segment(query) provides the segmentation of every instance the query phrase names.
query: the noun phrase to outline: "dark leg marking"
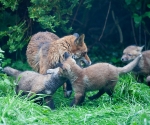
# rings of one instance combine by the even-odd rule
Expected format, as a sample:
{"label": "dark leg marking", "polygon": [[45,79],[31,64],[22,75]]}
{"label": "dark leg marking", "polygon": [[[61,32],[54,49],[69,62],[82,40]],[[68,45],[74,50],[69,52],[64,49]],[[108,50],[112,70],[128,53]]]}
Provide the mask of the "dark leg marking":
{"label": "dark leg marking", "polygon": [[72,93],[72,86],[70,81],[68,79],[66,82],[66,86],[65,84],[63,88],[64,90],[64,96],[66,97],[70,97]]}
{"label": "dark leg marking", "polygon": [[102,95],[105,93],[104,89],[100,89],[102,90],[98,90],[100,91],[96,94],[87,98],[90,100],[92,100],[97,99]]}

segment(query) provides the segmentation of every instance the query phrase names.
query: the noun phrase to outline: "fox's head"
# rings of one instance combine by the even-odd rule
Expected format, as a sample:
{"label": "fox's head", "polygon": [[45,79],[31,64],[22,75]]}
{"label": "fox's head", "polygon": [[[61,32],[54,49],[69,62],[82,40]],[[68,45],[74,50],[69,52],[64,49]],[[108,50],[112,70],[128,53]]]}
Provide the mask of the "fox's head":
{"label": "fox's head", "polygon": [[80,37],[79,34],[75,33],[72,35],[75,36],[76,39],[73,41],[72,50],[71,49],[72,53],[72,58],[74,58],[77,62],[78,64],[79,62],[79,66],[81,62],[85,63],[86,67],[87,66],[91,65],[91,61],[87,54],[88,50],[86,45],[84,41],[85,36],[83,33]]}
{"label": "fox's head", "polygon": [[128,47],[124,49],[122,57],[121,58],[122,63],[123,62],[128,62],[126,63],[133,61],[136,57],[140,55],[142,50],[144,46],[138,47],[140,46],[135,46],[131,45],[133,46],[128,46]]}
{"label": "fox's head", "polygon": [[73,77],[75,77],[76,70],[78,70],[78,68],[81,69],[76,63],[76,62],[68,52],[66,52],[65,51],[64,56],[65,61],[63,63],[59,63],[59,66],[62,73],[64,77],[71,79]]}

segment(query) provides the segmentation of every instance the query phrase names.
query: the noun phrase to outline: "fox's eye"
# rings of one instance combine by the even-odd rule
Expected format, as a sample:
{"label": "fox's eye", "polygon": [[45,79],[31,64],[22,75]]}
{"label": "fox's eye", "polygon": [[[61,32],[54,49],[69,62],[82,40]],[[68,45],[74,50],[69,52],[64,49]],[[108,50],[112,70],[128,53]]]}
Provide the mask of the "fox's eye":
{"label": "fox's eye", "polygon": [[128,56],[133,56],[130,54],[128,54]]}

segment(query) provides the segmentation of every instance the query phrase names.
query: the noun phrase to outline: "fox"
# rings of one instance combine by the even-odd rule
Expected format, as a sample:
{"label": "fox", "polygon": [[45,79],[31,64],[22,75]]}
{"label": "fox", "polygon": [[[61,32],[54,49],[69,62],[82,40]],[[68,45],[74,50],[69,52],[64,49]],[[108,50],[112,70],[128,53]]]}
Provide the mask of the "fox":
{"label": "fox", "polygon": [[[31,37],[31,39],[27,47],[26,54],[28,64],[36,71],[40,73],[41,74],[45,74],[48,68],[49,69],[56,68],[58,63],[63,62],[64,58],[63,59],[63,54],[66,52],[70,53],[77,62],[81,67],[84,63],[86,66],[91,65],[91,61],[88,55],[87,54],[88,50],[86,45],[84,41],[85,37],[85,35],[83,34],[79,36],[79,34],[77,33],[72,34],[74,35],[63,36],[65,37],[60,38],[56,35],[53,33],[49,32],[45,31],[47,32],[39,32]],[[67,84],[64,84],[64,96],[66,97],[70,97],[72,90],[72,88],[69,81],[67,81]]]}
{"label": "fox", "polygon": [[48,68],[56,68],[57,63],[62,62],[63,60],[63,56],[64,52],[68,52],[76,59],[78,59],[84,57],[87,61],[88,64],[91,64],[91,61],[87,54],[87,47],[84,41],[85,35],[83,34],[80,36],[76,33],[72,35],[65,36],[61,38],[50,32],[38,32],[38,33],[32,36],[27,47],[26,53],[27,59],[27,61],[32,68],[36,71],[42,74],[45,74]]}
{"label": "fox", "polygon": [[65,76],[64,78],[63,76],[59,70],[59,68],[52,69],[48,69],[48,73],[45,75],[40,74],[34,71],[20,71],[11,67],[8,66],[3,68],[3,72],[10,76],[13,76],[16,80],[17,84],[15,88],[16,94],[18,94],[20,90],[21,92],[22,90],[22,94],[20,95],[27,95],[28,98],[33,96],[31,95],[36,94],[36,95],[40,94],[44,94],[48,95],[44,97],[44,101],[45,101],[47,106],[51,108],[52,110],[55,109],[54,100],[53,102],[52,96],[57,90],[66,80]]}
{"label": "fox", "polygon": [[142,51],[144,46],[138,46],[133,45],[126,47],[123,51],[123,56],[122,54],[121,61],[127,63],[128,63],[135,59],[135,58],[141,54],[142,54],[142,56],[138,64],[134,67],[133,71],[133,75],[134,74],[137,81],[140,82],[144,82],[144,80],[145,76],[149,76],[150,74],[150,50]]}
{"label": "fox", "polygon": [[59,66],[62,71],[61,71],[64,76],[65,77],[70,80],[75,94],[74,98],[71,103],[70,106],[81,105],[79,104],[83,103],[85,98],[86,92],[90,91],[94,91],[99,90],[98,93],[92,96],[88,97],[90,101],[91,100],[98,99],[99,97],[105,93],[106,93],[111,97],[113,97],[113,92],[119,77],[119,75],[127,73],[131,71],[138,63],[142,56],[142,55],[137,56],[134,60],[125,66],[123,67],[117,67],[111,64],[107,63],[99,63],[93,64],[85,68],[82,68],[77,65],[75,61],[69,54],[70,53],[65,53],[65,60],[64,62],[59,64]]}

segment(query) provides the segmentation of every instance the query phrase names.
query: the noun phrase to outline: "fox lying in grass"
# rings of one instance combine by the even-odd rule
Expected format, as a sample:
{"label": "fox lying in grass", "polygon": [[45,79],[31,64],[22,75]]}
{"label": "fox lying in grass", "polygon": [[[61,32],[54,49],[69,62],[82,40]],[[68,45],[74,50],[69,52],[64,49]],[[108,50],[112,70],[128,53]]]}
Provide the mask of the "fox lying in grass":
{"label": "fox lying in grass", "polygon": [[62,74],[71,81],[72,86],[75,93],[75,96],[71,104],[71,106],[80,104],[84,101],[85,97],[87,91],[91,91],[98,90],[100,91],[96,94],[88,98],[91,100],[99,98],[102,95],[106,92],[108,95],[112,97],[114,89],[115,86],[118,80],[119,75],[122,74],[130,72],[137,64],[139,61],[142,55],[140,55],[127,65],[123,67],[116,67],[110,64],[106,63],[100,63],[94,64],[86,68],[80,68],[76,63],[74,59],[70,57],[68,53],[65,53],[65,56],[66,60],[62,63],[60,64],[60,68],[61,68],[63,73]]}
{"label": "fox lying in grass", "polygon": [[150,75],[150,50],[144,51],[142,53],[142,50],[144,46],[140,47],[141,46],[128,46],[128,47],[124,49],[123,53],[122,58],[121,57],[122,62],[126,62],[128,63],[135,59],[135,58],[141,54],[142,54],[142,57],[139,62],[137,66],[135,66],[134,70],[133,68],[133,73],[134,73],[136,77],[139,82],[143,82],[144,80],[144,76],[146,76]]}
{"label": "fox lying in grass", "polygon": [[[80,66],[80,60],[88,65],[92,64],[91,63],[90,59],[87,54],[87,47],[84,41],[85,35],[83,34],[80,36],[76,33],[72,35],[65,36],[61,38],[50,32],[38,32],[38,33],[32,36],[30,41],[27,47],[26,56],[27,56],[27,60],[30,66],[35,70],[41,74],[46,74],[47,69],[49,69],[56,68],[58,63],[62,62],[64,60],[63,55],[66,52],[70,53],[77,61]],[[70,96],[71,87],[69,83],[69,81],[67,81],[67,88],[64,87],[65,91],[65,97]]]}
{"label": "fox lying in grass", "polygon": [[51,69],[48,70],[50,74],[44,75],[37,73],[33,71],[23,71],[23,72],[12,68],[10,67],[5,67],[3,70],[3,72],[7,74],[16,78],[16,81],[18,85],[16,85],[16,93],[18,94],[21,89],[24,92],[21,94],[28,94],[27,98],[28,97],[32,97],[30,96],[34,94],[46,94],[49,96],[44,97],[44,99],[46,102],[47,106],[48,106],[52,109],[56,108],[55,107],[53,101],[52,96],[56,91],[66,80],[66,78],[64,78],[59,70],[59,68]]}

